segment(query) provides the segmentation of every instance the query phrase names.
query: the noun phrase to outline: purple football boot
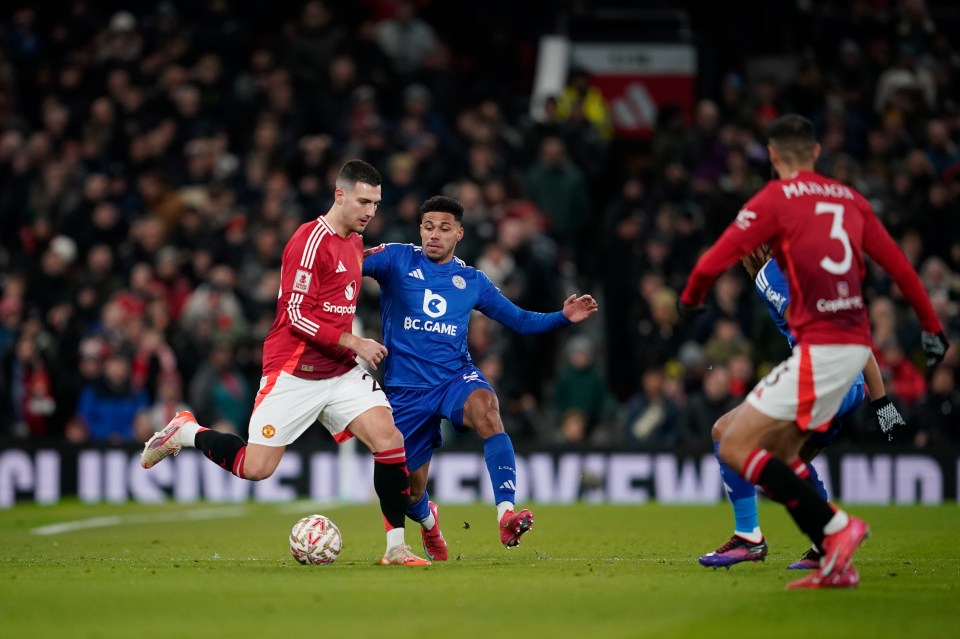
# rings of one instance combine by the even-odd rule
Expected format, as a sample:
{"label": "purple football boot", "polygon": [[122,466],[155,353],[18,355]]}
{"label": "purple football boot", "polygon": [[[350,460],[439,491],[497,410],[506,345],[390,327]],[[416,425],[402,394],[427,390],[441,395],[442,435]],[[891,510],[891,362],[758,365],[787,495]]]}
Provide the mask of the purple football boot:
{"label": "purple football boot", "polygon": [[816,570],[819,566],[822,555],[819,551],[811,547],[799,560],[789,565],[786,569],[793,570]]}
{"label": "purple football boot", "polygon": [[763,561],[768,553],[767,543],[763,539],[755,544],[735,535],[718,549],[699,558],[699,563],[707,567],[727,567],[745,561]]}

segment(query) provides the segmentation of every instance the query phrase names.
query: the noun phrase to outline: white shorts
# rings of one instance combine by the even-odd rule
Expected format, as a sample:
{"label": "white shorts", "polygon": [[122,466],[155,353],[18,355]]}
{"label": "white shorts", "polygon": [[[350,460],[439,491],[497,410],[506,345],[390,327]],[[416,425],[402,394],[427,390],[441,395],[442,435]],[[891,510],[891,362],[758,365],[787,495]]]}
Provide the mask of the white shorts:
{"label": "white shorts", "polygon": [[792,356],[777,366],[757,384],[747,397],[747,401],[759,411],[772,418],[796,422],[799,428],[806,431],[822,431],[829,427],[830,420],[834,417],[850,387],[864,367],[870,354],[870,348],[860,345],[798,345],[793,350]]}
{"label": "white shorts", "polygon": [[392,410],[385,394],[373,377],[358,366],[339,376],[327,379],[303,379],[282,371],[262,378],[254,409],[249,422],[248,443],[269,446],[286,446],[294,441],[318,420],[340,444],[353,436],[345,429],[356,417],[372,408],[381,406]]}

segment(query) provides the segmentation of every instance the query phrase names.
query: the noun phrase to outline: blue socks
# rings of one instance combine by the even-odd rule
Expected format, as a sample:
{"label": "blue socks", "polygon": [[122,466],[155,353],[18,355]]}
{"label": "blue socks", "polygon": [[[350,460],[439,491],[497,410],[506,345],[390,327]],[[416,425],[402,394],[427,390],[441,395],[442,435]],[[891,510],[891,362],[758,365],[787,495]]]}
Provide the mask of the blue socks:
{"label": "blue socks", "polygon": [[409,518],[419,523],[424,522],[431,514],[429,508],[429,495],[425,489],[423,494],[419,500],[408,507],[406,514]]}
{"label": "blue socks", "polygon": [[[496,506],[504,503],[506,508],[513,509],[514,505],[516,489],[516,465],[514,449],[510,437],[505,433],[498,433],[484,440],[484,450],[485,460],[490,477]],[[406,514],[409,518],[422,524],[432,517],[429,508],[429,495],[426,490],[420,499],[407,507]],[[498,507],[498,521],[503,516]],[[432,520],[428,527],[432,528]]]}
{"label": "blue socks", "polygon": [[753,542],[758,543],[762,537],[760,534],[757,502],[755,486],[727,467],[720,459],[718,451],[720,442],[714,442],[714,451],[719,464],[725,490],[733,507],[735,518],[735,533]]}
{"label": "blue socks", "polygon": [[[752,541],[759,542],[760,530],[755,486],[732,471],[721,461],[718,453],[719,443],[714,441],[714,451],[719,464],[725,490],[733,507],[735,518],[735,533]],[[812,464],[806,464],[810,474],[808,481],[824,500],[828,500],[826,488]]]}
{"label": "blue socks", "polygon": [[821,497],[825,500],[829,501],[828,495],[825,486],[819,476],[817,471],[812,464],[805,464],[810,474],[808,480],[813,486]]}
{"label": "blue socks", "polygon": [[498,433],[484,440],[484,448],[485,460],[491,480],[496,505],[502,502],[510,502],[511,508],[515,500],[516,484],[516,466],[514,449],[510,437],[505,433]]}

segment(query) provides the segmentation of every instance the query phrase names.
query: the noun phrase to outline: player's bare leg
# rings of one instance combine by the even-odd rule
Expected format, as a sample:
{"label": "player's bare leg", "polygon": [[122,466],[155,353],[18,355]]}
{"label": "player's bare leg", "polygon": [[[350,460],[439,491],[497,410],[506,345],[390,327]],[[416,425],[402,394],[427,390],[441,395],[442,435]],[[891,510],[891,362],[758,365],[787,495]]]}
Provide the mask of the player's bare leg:
{"label": "player's bare leg", "polygon": [[387,551],[380,562],[386,565],[429,565],[428,561],[414,555],[404,541],[404,526],[405,512],[409,504],[410,487],[402,434],[395,427],[390,409],[380,406],[369,409],[357,417],[346,428],[370,449],[374,456],[374,486],[379,498],[385,524],[387,540]]}
{"label": "player's bare leg", "polygon": [[428,461],[415,470],[409,472],[410,486],[410,501],[414,502],[423,497],[426,492],[426,488],[429,475],[430,462]]}
{"label": "player's bare leg", "polygon": [[280,462],[285,450],[285,446],[266,446],[259,444],[247,444],[242,463],[243,478],[257,481],[269,478],[274,473]]}
{"label": "player's bare leg", "polygon": [[516,511],[514,503],[516,488],[516,467],[514,449],[509,436],[505,433],[500,415],[498,400],[495,393],[485,388],[473,391],[467,398],[463,407],[463,424],[476,432],[484,441],[485,461],[489,471],[498,512],[497,514],[500,530],[501,542],[507,549],[519,545],[521,537],[532,528],[534,519],[532,512],[526,509]]}
{"label": "player's bare leg", "polygon": [[743,403],[720,442],[720,456],[726,464],[753,483],[763,488],[768,497],[786,506],[799,528],[805,532],[816,546],[825,549],[825,555],[819,569],[810,577],[788,584],[788,588],[854,587],[860,581],[851,564],[852,554],[870,532],[865,523],[839,509],[835,511],[805,480],[806,466],[799,458],[799,452],[807,436],[790,421],[777,420],[765,415],[748,403]]}
{"label": "player's bare leg", "polygon": [[168,424],[165,428],[158,432],[145,444],[141,459],[141,465],[145,468],[150,468],[169,456],[175,456],[183,447],[200,449],[208,459],[240,478],[256,481],[270,477],[276,469],[285,450],[284,446],[273,447],[247,443],[236,434],[219,432],[200,426],[190,411],[180,411]]}

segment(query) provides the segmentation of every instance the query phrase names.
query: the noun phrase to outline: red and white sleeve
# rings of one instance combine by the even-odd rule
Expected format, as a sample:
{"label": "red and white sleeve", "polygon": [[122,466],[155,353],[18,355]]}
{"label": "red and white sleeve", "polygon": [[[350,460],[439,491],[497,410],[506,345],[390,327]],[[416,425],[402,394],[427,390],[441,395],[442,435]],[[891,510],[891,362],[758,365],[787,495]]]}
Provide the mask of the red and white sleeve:
{"label": "red and white sleeve", "polygon": [[933,333],[942,333],[942,325],[933,308],[928,295],[921,281],[900,249],[872,211],[868,208],[864,213],[865,222],[864,226],[863,247],[865,252],[890,274],[914,309],[921,323],[923,330]]}

